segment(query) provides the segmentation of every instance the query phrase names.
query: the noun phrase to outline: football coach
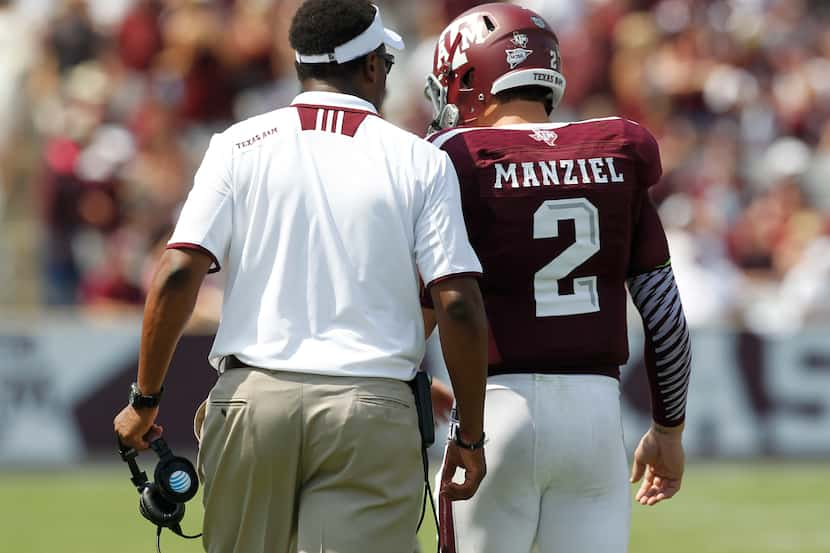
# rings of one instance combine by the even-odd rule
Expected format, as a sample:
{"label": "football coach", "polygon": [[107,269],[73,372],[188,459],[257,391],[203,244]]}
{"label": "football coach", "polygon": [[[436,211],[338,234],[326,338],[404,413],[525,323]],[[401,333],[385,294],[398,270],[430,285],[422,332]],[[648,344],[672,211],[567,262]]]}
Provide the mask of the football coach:
{"label": "football coach", "polygon": [[460,430],[448,447],[448,464],[467,469],[464,483],[442,482],[442,493],[454,500],[472,497],[484,475],[483,424],[487,329],[477,279],[482,268],[468,241],[460,206],[458,179],[448,158],[442,151],[383,120],[378,114],[394,58],[385,48],[404,49],[400,35],[383,27],[380,10],[366,0],[307,0],[293,18],[289,34],[303,91],[289,106],[240,122],[212,139],[149,291],[144,315],[137,380],[132,402],[115,417],[115,430],[125,444],[142,450],[163,431],[156,421],[167,368],[206,274],[223,269],[227,274],[221,321],[208,359],[220,375],[208,398],[197,465],[204,482],[204,548],[211,553],[412,553],[422,496],[423,472],[417,414],[410,385],[424,352],[424,331],[419,298],[419,277],[427,284],[436,307],[444,354],[456,393]]}

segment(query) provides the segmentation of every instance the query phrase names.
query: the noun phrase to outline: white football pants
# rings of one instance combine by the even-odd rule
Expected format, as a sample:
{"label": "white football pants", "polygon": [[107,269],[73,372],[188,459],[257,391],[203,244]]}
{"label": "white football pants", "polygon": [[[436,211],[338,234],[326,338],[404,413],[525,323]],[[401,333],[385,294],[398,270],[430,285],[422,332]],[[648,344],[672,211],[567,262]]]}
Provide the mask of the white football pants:
{"label": "white football pants", "polygon": [[457,549],[458,553],[624,553],[627,549],[632,501],[621,424],[619,381],[612,378],[596,375],[564,375],[519,374],[494,376],[488,379],[485,413],[487,475],[473,499],[453,503]]}

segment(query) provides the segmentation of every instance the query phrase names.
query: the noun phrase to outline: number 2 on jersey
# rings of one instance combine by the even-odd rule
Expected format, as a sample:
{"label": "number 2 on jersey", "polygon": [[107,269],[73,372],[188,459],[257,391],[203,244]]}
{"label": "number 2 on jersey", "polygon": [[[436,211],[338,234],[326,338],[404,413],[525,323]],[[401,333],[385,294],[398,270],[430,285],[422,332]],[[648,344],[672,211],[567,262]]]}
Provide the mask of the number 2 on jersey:
{"label": "number 2 on jersey", "polygon": [[596,312],[600,310],[596,276],[588,276],[573,279],[573,294],[560,294],[558,281],[565,278],[600,250],[599,220],[597,208],[585,198],[547,200],[535,211],[533,225],[533,239],[558,238],[560,221],[573,220],[575,227],[575,241],[559,255],[537,272],[534,278],[534,293],[537,317],[545,317],[575,315]]}

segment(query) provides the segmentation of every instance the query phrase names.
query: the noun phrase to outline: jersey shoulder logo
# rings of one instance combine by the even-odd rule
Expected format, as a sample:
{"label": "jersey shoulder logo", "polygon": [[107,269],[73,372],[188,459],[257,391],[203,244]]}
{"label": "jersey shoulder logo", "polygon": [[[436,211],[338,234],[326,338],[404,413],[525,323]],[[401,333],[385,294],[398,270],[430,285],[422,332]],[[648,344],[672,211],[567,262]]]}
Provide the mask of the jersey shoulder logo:
{"label": "jersey shoulder logo", "polygon": [[534,129],[532,134],[529,136],[533,139],[539,142],[543,142],[551,147],[555,146],[556,140],[558,139],[558,135],[555,131],[548,129]]}

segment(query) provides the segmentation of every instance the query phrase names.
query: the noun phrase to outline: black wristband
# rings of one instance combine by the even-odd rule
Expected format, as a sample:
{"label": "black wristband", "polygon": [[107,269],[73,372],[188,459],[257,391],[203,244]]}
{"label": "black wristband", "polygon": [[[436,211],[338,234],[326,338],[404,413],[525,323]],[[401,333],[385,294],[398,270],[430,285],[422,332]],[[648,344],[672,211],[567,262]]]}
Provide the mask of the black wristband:
{"label": "black wristband", "polygon": [[131,384],[128,402],[134,409],[153,408],[159,405],[164,389],[163,385],[157,394],[143,394],[139,389],[135,382]]}
{"label": "black wristband", "polygon": [[479,440],[471,444],[464,441],[460,436],[460,422],[456,407],[452,407],[450,414],[450,423],[448,437],[448,441],[452,441],[462,448],[472,451],[483,448],[487,437],[483,431]]}
{"label": "black wristband", "polygon": [[453,438],[453,442],[460,447],[468,450],[473,451],[483,448],[486,441],[486,434],[482,432],[480,439],[474,443],[468,443],[463,440],[460,436],[459,427],[455,426],[456,430]]}

